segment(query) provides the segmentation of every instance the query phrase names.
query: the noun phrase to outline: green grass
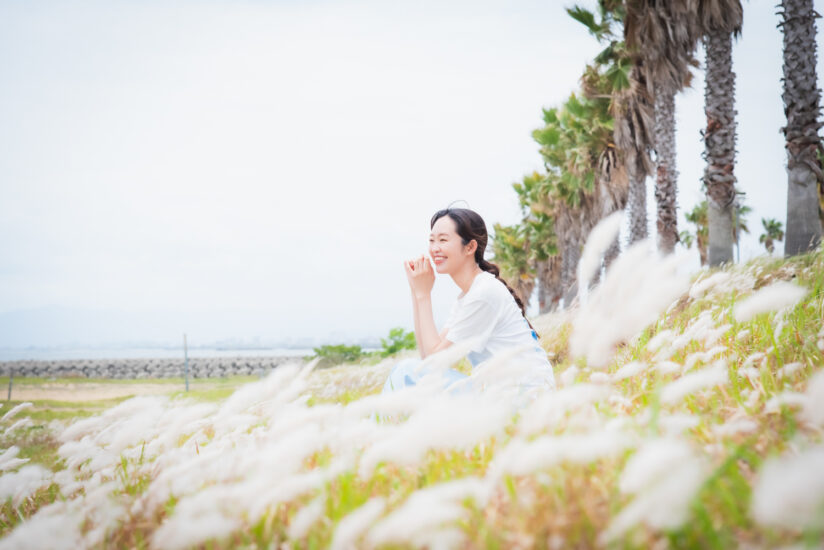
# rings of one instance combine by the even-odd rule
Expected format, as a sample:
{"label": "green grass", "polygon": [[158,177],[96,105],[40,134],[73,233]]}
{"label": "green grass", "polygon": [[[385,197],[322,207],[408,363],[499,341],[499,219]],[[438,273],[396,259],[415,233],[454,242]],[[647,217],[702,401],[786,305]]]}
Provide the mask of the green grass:
{"label": "green grass", "polygon": [[230,396],[241,384],[236,385],[199,389],[191,389],[188,391],[182,390],[172,393],[171,396],[176,399],[185,398],[206,402],[221,401]]}
{"label": "green grass", "polygon": [[[21,385],[32,386],[82,384],[100,384],[122,386],[147,384],[174,385],[185,385],[185,377],[161,378],[121,379],[73,377],[58,378],[52,377],[13,377],[13,386]],[[260,378],[252,375],[240,375],[227,377],[189,377],[190,386],[196,384],[236,384],[250,382]],[[0,388],[8,388],[9,376],[0,376]]]}

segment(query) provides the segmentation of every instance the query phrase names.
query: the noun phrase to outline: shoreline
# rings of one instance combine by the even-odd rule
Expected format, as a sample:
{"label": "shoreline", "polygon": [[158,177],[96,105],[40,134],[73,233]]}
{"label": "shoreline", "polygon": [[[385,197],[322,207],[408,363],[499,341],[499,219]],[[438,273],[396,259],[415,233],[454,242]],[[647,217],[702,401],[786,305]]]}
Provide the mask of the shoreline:
{"label": "shoreline", "polygon": [[[136,359],[175,359],[184,357],[183,347],[150,346],[124,347],[94,347],[76,346],[78,347],[30,348],[0,348],[0,362],[20,361],[113,360]],[[254,348],[210,347],[189,347],[188,352],[189,358],[252,357],[303,357],[313,354],[313,348],[307,347],[266,347]]]}
{"label": "shoreline", "polygon": [[[184,357],[172,358],[158,358],[71,359],[53,360],[48,359],[4,360],[0,361],[0,374],[7,376],[42,378],[88,378],[143,379],[184,377],[185,373]],[[305,363],[304,357],[300,356],[271,356],[190,357],[188,360],[189,376],[193,378],[222,378],[232,376],[264,375],[280,365],[291,363]]]}

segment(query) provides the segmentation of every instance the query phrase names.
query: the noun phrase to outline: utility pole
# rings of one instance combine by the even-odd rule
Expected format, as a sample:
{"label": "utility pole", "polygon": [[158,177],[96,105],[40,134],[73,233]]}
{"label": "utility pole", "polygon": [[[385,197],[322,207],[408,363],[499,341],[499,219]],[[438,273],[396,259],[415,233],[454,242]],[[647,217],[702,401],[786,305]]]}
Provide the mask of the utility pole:
{"label": "utility pole", "polygon": [[183,336],[184,352],[184,357],[185,379],[185,389],[187,393],[189,390],[189,366],[188,362],[187,341],[187,336],[185,332]]}

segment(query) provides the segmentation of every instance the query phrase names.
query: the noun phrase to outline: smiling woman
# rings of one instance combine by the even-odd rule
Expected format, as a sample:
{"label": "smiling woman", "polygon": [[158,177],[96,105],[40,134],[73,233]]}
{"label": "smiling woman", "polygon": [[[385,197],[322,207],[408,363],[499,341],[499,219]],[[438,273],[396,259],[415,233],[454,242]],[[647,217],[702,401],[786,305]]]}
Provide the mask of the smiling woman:
{"label": "smiling woman", "polygon": [[[461,291],[442,330],[438,332],[433,319],[431,294],[436,277],[429,259],[423,256],[405,262],[404,266],[412,295],[415,331],[418,349],[422,360],[459,342],[466,342],[470,348],[468,356],[473,369],[485,361],[505,353],[511,354],[510,362],[518,367],[518,385],[555,387],[551,366],[544,351],[537,343],[538,336],[524,315],[524,306],[517,294],[499,277],[499,268],[483,258],[489,236],[483,219],[473,210],[458,208],[449,208],[436,212],[431,221],[431,232],[429,240],[429,254],[438,273],[450,275]],[[385,392],[415,385],[428,368],[418,360],[408,360],[395,365],[384,387]],[[467,376],[450,369],[444,377],[444,387],[449,388]]]}

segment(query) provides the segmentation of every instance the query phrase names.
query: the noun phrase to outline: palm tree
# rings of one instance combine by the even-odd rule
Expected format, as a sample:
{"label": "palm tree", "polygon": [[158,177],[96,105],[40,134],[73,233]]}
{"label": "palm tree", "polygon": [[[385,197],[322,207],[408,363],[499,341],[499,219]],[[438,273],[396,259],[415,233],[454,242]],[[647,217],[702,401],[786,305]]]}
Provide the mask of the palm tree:
{"label": "palm tree", "polygon": [[568,306],[577,294],[576,271],[583,239],[600,219],[605,208],[604,202],[612,196],[604,190],[607,180],[601,176],[605,173],[610,173],[611,168],[604,168],[604,163],[609,164],[615,160],[609,152],[612,141],[612,120],[608,110],[608,102],[580,97],[573,93],[561,107],[544,110],[544,127],[533,131],[533,139],[542,146],[540,150],[547,172],[539,187],[536,199],[538,209],[552,218],[561,256],[561,284],[564,295],[564,304]]}
{"label": "palm tree", "polygon": [[655,97],[655,147],[657,164],[655,194],[657,206],[657,219],[658,247],[662,252],[671,253],[678,239],[677,216],[677,177],[675,147],[675,91],[663,89]]}
{"label": "palm tree", "polygon": [[783,79],[784,87],[782,97],[788,124],[783,128],[788,154],[788,190],[785,256],[796,255],[815,248],[821,240],[822,226],[819,208],[819,193],[824,194],[824,178],[820,154],[823,145],[817,131],[823,124],[819,122],[820,110],[820,91],[817,86],[816,63],[816,40],[815,17],[821,17],[814,11],[813,0],[782,0],[779,13],[782,20],[779,24],[783,31],[784,47]]}
{"label": "palm tree", "polygon": [[688,231],[682,230],[679,234],[679,240],[685,247],[689,249],[695,241],[695,236]]}
{"label": "palm tree", "polygon": [[515,290],[526,308],[528,307],[535,284],[535,273],[529,258],[529,244],[525,225],[503,226],[497,223],[493,225],[494,233],[492,241],[492,249],[495,261],[501,270],[500,276]]}
{"label": "palm tree", "polygon": [[698,36],[698,28],[695,20],[693,2],[685,0],[672,0],[665,2],[650,0],[627,0],[624,24],[624,35],[626,44],[633,56],[648,72],[647,85],[649,94],[654,97],[654,137],[653,144],[656,155],[656,177],[655,194],[657,205],[657,216],[658,248],[665,253],[672,252],[678,239],[677,216],[677,178],[675,144],[675,94],[690,83],[691,78],[690,67],[696,64],[693,54]]}
{"label": "palm tree", "polygon": [[737,200],[736,199],[733,229],[733,240],[738,243],[739,237],[739,232],[749,233],[746,217],[751,213],[752,209],[748,206],[744,205]]}
{"label": "palm tree", "polygon": [[762,218],[762,224],[765,232],[760,235],[759,242],[763,244],[770,255],[774,252],[774,241],[782,241],[784,238],[784,233],[781,222],[771,218],[769,219]]}
{"label": "palm tree", "polygon": [[732,35],[739,36],[743,19],[743,10],[740,0],[699,0],[698,14],[706,53],[705,110],[708,124],[703,132],[705,144],[704,156],[706,163],[703,179],[708,203],[709,253],[708,257],[710,266],[716,266],[733,260],[733,214],[736,195],[734,170],[735,158],[735,111],[734,106],[735,76],[732,70]]}
{"label": "palm tree", "polygon": [[615,130],[616,147],[622,152],[625,159],[629,179],[628,194],[629,224],[629,245],[647,238],[648,230],[646,180],[653,170],[650,154],[654,128],[654,100],[646,90],[647,77],[642,67],[635,65],[630,72],[631,88],[625,92],[616,94],[616,108],[618,115]]}
{"label": "palm tree", "polygon": [[[561,257],[557,255],[550,256],[545,260],[538,263],[538,271],[539,291],[539,312],[544,313],[555,310],[559,307],[562,296],[560,280],[561,266]],[[541,288],[546,289],[542,296]]]}
{"label": "palm tree", "polygon": [[[682,231],[679,236],[680,240],[684,243],[687,248],[691,248],[693,242],[697,243],[702,266],[708,265],[709,231],[708,208],[708,201],[704,200],[693,208],[691,211],[686,213],[685,217],[687,221],[695,226],[695,236],[687,231]],[[735,212],[734,216],[735,220],[731,228],[730,240],[738,243],[739,233],[749,233],[749,229],[747,225],[747,215],[751,212],[751,208],[736,200],[735,203]]]}
{"label": "palm tree", "polygon": [[[600,138],[594,146],[603,148],[598,155],[597,177],[599,184],[597,188],[597,202],[600,206],[600,219],[620,210],[624,210],[627,206],[629,191],[629,179],[627,169],[614,143],[614,132],[602,132]],[[611,109],[612,94],[628,82],[628,74],[614,68],[603,71],[599,69],[606,55],[603,51],[596,60],[597,65],[588,65],[581,79],[582,92],[587,99],[600,106],[600,119],[602,129],[614,128]],[[620,254],[620,243],[617,235],[603,258],[604,267],[608,268],[610,264]],[[610,53],[610,49],[615,47],[614,43],[605,52]],[[594,282],[598,281],[598,274],[595,275]]]}
{"label": "palm tree", "polygon": [[[618,40],[613,27],[619,24],[623,26],[627,8],[622,0],[599,0],[598,7],[599,20],[592,13],[578,6],[568,10],[569,14],[587,27],[592,35],[602,43],[607,42],[606,48],[595,58],[595,62],[610,85],[608,91],[600,93],[610,98],[609,112],[613,119],[613,146],[616,157],[620,163],[626,184],[626,198],[622,203],[629,209],[630,244],[647,237],[646,188],[646,177],[654,171],[650,155],[653,142],[654,108],[648,72],[640,61],[630,55],[623,40]],[[614,256],[616,246],[607,256]]]}
{"label": "palm tree", "polygon": [[536,172],[523,177],[521,181],[512,185],[518,195],[523,217],[521,224],[525,232],[529,252],[528,259],[536,277],[536,284],[538,288],[538,299],[539,313],[545,313],[555,308],[561,299],[560,276],[560,256],[552,217],[547,212],[546,202],[547,198],[543,175]]}
{"label": "palm tree", "polygon": [[[736,192],[736,199],[734,205],[734,218],[732,227],[733,237],[733,241],[735,244],[737,256],[740,256],[739,249],[739,237],[740,233],[750,233],[747,224],[747,217],[752,210],[750,207],[743,204],[739,198],[744,194],[740,192]],[[741,258],[737,257],[736,262]]]}
{"label": "palm tree", "polygon": [[[708,230],[707,207],[707,202],[705,199],[691,210],[685,214],[686,220],[695,226],[695,241],[697,245],[699,253],[701,266],[708,265],[708,256],[707,252],[708,246]],[[691,248],[692,236],[688,234],[690,243],[684,243]]]}

